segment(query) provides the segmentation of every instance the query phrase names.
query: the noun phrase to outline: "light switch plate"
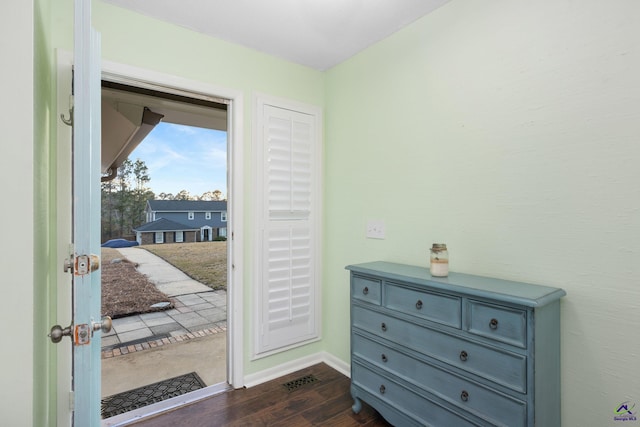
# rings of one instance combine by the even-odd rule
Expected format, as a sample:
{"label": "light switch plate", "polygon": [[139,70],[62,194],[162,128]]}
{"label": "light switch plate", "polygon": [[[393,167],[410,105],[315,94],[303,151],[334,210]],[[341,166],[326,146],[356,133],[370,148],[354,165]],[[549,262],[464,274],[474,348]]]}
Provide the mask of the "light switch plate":
{"label": "light switch plate", "polygon": [[385,237],[385,226],[384,221],[380,220],[369,220],[367,223],[366,234],[366,238],[382,239],[386,238]]}

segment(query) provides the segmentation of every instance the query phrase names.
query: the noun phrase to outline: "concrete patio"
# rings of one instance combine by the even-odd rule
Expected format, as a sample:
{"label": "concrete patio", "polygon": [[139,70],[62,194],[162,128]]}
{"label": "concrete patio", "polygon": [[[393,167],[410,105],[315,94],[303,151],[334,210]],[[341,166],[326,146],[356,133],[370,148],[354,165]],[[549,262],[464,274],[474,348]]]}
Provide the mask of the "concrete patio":
{"label": "concrete patio", "polygon": [[139,248],[118,248],[122,256],[137,264],[137,269],[144,274],[163,292],[174,300],[174,308],[167,310],[113,319],[113,329],[102,337],[102,393],[104,397],[169,378],[195,371],[208,386],[226,381],[227,294],[224,290],[214,290],[194,280],[159,257]]}

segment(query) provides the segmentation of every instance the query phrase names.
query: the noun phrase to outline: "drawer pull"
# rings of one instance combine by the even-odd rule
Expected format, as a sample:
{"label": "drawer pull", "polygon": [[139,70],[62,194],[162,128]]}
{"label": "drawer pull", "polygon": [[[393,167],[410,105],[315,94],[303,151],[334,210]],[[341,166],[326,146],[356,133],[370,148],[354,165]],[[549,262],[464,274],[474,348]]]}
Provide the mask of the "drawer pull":
{"label": "drawer pull", "polygon": [[362,291],[364,295],[366,295],[370,292],[369,291],[368,287],[364,287]]}
{"label": "drawer pull", "polygon": [[490,321],[489,325],[490,329],[495,330],[498,328],[498,320],[494,318],[493,317]]}
{"label": "drawer pull", "polygon": [[385,323],[384,322],[381,324],[381,328],[383,332],[386,332],[387,331],[387,327]]}
{"label": "drawer pull", "polygon": [[463,350],[464,351],[461,351],[459,356],[461,361],[466,362],[468,358],[468,356],[467,352]]}
{"label": "drawer pull", "polygon": [[460,397],[463,402],[467,402],[469,398],[469,393],[467,391],[463,390],[461,393]]}
{"label": "drawer pull", "polygon": [[386,389],[387,388],[383,385],[381,385],[379,389],[380,393],[383,394],[385,393]]}
{"label": "drawer pull", "polygon": [[384,354],[382,354],[381,357],[382,360],[385,364],[388,360],[388,359],[386,355]]}
{"label": "drawer pull", "polygon": [[416,309],[420,310],[422,308],[423,304],[424,303],[420,300],[419,299],[416,303]]}

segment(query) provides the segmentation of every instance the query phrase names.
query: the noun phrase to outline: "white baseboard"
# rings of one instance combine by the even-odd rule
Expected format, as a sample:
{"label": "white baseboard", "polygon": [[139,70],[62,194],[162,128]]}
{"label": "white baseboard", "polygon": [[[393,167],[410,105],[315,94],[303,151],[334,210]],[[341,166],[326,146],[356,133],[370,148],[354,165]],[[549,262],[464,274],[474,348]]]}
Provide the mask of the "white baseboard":
{"label": "white baseboard", "polygon": [[244,379],[244,385],[249,388],[280,377],[311,366],[320,363],[325,363],[345,376],[350,377],[350,365],[327,352],[322,352],[311,355],[292,361],[252,374],[246,375]]}
{"label": "white baseboard", "polygon": [[322,352],[324,364],[325,363],[331,367],[344,375],[350,379],[351,368],[349,363],[345,362],[331,354],[332,353]]}

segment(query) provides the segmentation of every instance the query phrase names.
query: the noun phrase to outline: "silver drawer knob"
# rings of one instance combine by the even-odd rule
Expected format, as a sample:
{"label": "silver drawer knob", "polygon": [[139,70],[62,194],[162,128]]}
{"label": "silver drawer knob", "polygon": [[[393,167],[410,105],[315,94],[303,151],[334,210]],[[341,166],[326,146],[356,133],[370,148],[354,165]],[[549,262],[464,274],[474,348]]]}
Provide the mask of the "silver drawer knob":
{"label": "silver drawer knob", "polygon": [[415,305],[416,309],[420,310],[423,306],[423,302],[420,300],[418,300]]}
{"label": "silver drawer knob", "polygon": [[381,327],[382,331],[386,332],[387,331],[387,327],[385,323],[383,322],[381,325]]}
{"label": "silver drawer knob", "polygon": [[388,360],[387,356],[384,354],[382,354],[381,357],[382,361],[386,363]]}
{"label": "silver drawer knob", "polygon": [[489,325],[490,329],[495,330],[498,328],[498,320],[494,318],[493,317],[490,321]]}
{"label": "silver drawer knob", "polygon": [[464,362],[467,361],[468,357],[468,356],[467,352],[463,350],[464,351],[461,351],[459,356],[460,360]]}
{"label": "silver drawer knob", "polygon": [[364,287],[362,291],[364,295],[366,295],[370,292],[369,291],[368,287]]}
{"label": "silver drawer knob", "polygon": [[462,401],[467,402],[469,399],[469,393],[467,391],[463,390],[461,393],[460,397]]}
{"label": "silver drawer knob", "polygon": [[387,388],[383,385],[381,385],[379,389],[380,393],[383,394],[385,393],[386,389]]}

